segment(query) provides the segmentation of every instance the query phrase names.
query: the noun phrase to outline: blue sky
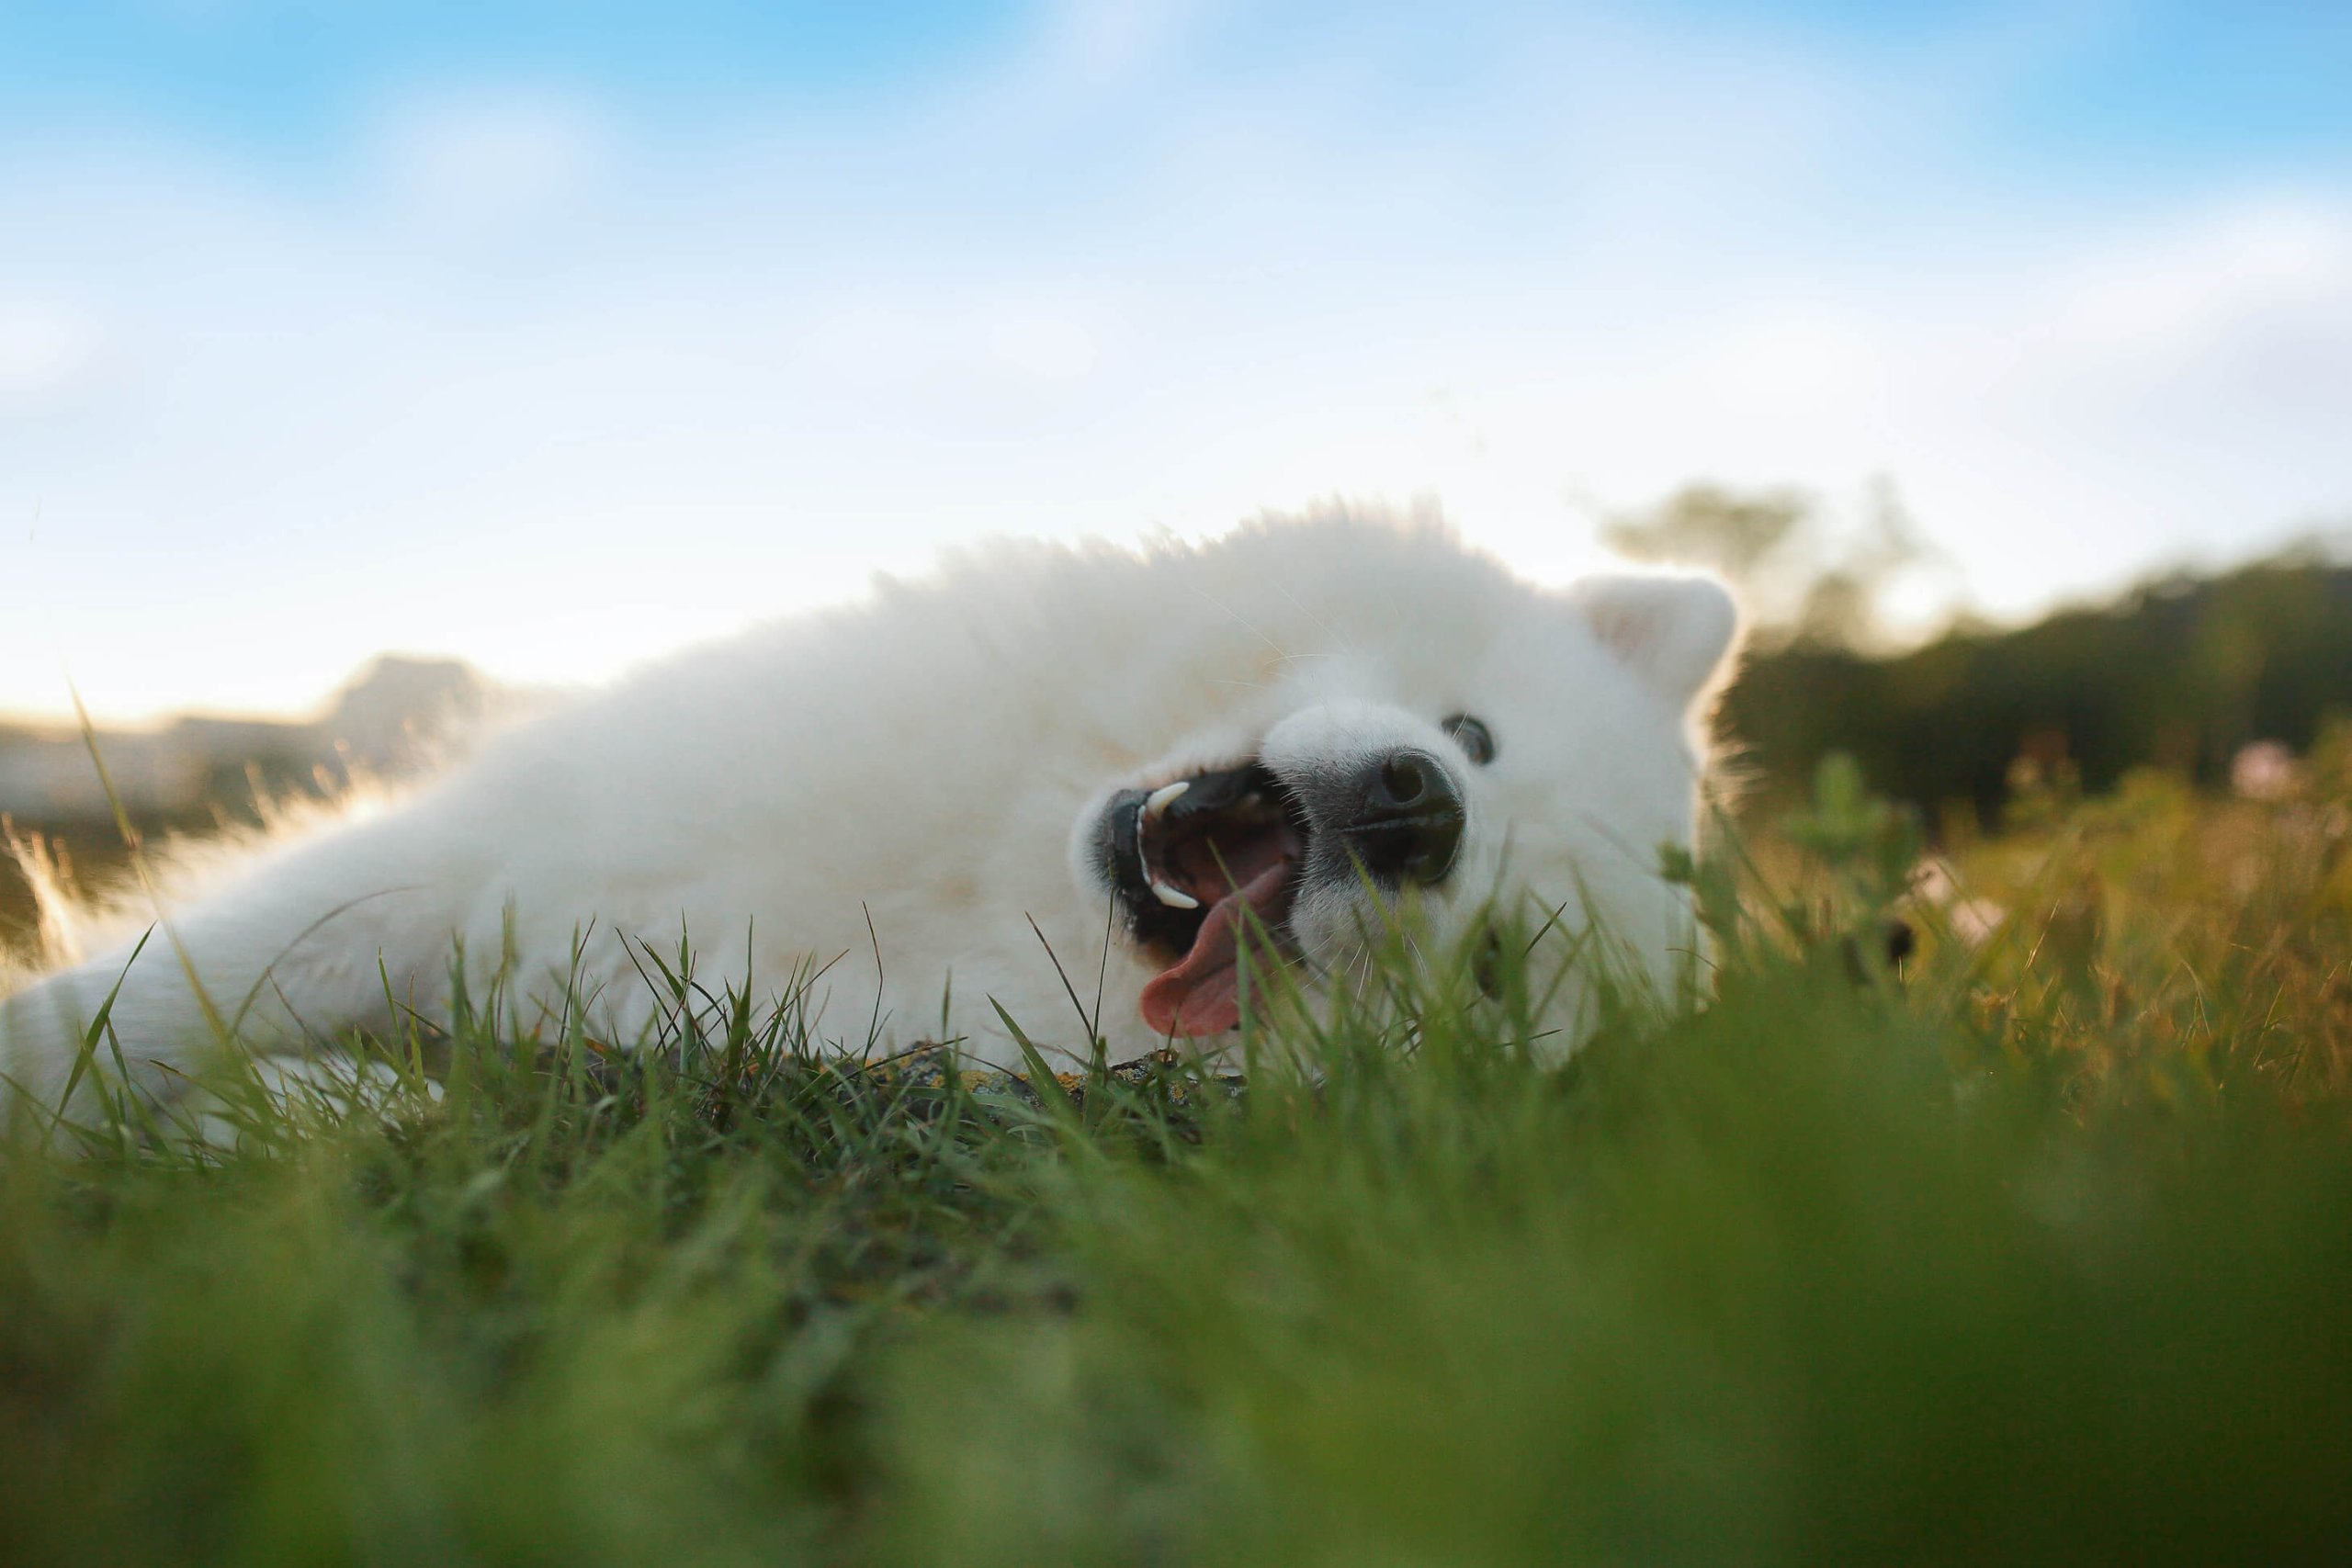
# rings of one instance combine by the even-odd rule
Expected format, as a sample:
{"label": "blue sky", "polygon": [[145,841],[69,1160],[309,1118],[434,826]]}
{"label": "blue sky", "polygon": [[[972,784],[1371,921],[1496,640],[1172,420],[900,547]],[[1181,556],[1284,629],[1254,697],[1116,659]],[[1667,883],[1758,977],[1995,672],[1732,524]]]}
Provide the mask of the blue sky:
{"label": "blue sky", "polygon": [[300,706],[379,648],[458,651],[523,680],[594,678],[672,646],[830,597],[987,533],[1199,533],[1328,493],[1439,497],[1470,536],[1545,577],[1589,566],[1594,519],[1696,478],[1808,486],[1841,513],[1884,476],[1960,570],[1917,590],[2017,615],[2175,560],[2231,560],[2352,513],[2352,6],[2304,5],[1246,6],[1178,0],[978,6],[150,4],[0,6],[0,710],[60,711],[70,677],[101,714]]}

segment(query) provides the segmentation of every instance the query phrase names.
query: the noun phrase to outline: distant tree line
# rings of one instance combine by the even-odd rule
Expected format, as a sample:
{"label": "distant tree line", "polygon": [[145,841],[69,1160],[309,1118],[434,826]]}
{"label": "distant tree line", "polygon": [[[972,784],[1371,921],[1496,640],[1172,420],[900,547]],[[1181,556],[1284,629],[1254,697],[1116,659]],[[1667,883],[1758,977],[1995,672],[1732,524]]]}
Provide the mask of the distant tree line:
{"label": "distant tree line", "polygon": [[1823,754],[1840,750],[1857,758],[1873,787],[1918,805],[1932,821],[1957,806],[1992,822],[2020,769],[2103,790],[2133,766],[2157,765],[2220,784],[2240,747],[2270,739],[2303,750],[2330,715],[2352,714],[2352,568],[2332,563],[2314,547],[2209,579],[2177,576],[2145,583],[2109,607],[2064,610],[2021,630],[1959,628],[1914,651],[1878,659],[1823,637],[1768,638],[1726,696],[1724,718],[1766,792],[1804,778]]}
{"label": "distant tree line", "polygon": [[1754,795],[1776,796],[1804,785],[1822,756],[1842,750],[1860,761],[1871,788],[1917,805],[1933,824],[1956,807],[1991,824],[2016,786],[2030,778],[2108,789],[2129,769],[2152,764],[2218,785],[2245,745],[2268,739],[2304,751],[2331,715],[2352,716],[2352,566],[2317,542],[2215,577],[2177,573],[2143,583],[2110,604],[2064,610],[2021,629],[1961,622],[1928,645],[1902,650],[1881,615],[1889,600],[1907,590],[1958,588],[1951,566],[1912,523],[1891,485],[1880,480],[1842,506],[1794,489],[1743,491],[1696,483],[1649,507],[1604,519],[1601,538],[1633,558],[1707,567],[1736,585],[1751,620],[1750,653],[1723,715]]}

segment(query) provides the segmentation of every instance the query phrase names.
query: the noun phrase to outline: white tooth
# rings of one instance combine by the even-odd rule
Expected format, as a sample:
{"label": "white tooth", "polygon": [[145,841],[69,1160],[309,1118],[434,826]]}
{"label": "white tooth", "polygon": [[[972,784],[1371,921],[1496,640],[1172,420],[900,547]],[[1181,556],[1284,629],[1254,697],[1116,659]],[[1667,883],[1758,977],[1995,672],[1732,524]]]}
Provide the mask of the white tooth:
{"label": "white tooth", "polygon": [[1144,802],[1144,816],[1146,820],[1155,820],[1161,816],[1170,805],[1187,792],[1191,786],[1189,780],[1180,780],[1162,786],[1151,794]]}
{"label": "white tooth", "polygon": [[1152,892],[1164,905],[1180,909],[1189,910],[1199,908],[1199,901],[1177,888],[1164,882],[1155,881],[1152,885]]}

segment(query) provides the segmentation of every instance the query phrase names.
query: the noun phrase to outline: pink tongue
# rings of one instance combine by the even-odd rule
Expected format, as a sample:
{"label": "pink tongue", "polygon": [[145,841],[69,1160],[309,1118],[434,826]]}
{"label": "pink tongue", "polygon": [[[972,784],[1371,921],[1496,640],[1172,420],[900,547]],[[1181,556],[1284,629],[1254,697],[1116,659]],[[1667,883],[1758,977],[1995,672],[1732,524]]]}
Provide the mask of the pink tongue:
{"label": "pink tongue", "polygon": [[1188,954],[1148,983],[1141,995],[1140,1010],[1145,1022],[1160,1036],[1201,1036],[1224,1032],[1239,1025],[1239,948],[1245,908],[1256,911],[1261,923],[1272,924],[1272,909],[1278,904],[1288,868],[1287,859],[1277,858],[1274,863],[1211,908]]}

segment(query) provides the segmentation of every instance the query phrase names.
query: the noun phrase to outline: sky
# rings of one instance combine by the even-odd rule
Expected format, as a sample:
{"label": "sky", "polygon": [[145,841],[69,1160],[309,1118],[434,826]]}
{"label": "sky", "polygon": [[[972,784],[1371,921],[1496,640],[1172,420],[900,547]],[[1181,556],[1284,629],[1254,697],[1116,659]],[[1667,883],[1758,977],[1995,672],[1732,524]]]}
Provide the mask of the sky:
{"label": "sky", "polygon": [[1804,487],[1842,518],[1884,480],[1951,564],[1901,607],[1919,625],[1953,601],[2014,618],[2180,563],[2229,563],[2352,516],[2352,6],[2332,3],[2069,4],[1238,5],[1209,0],[1049,0],[1041,4],[336,4],[324,0],[0,0],[0,711],[133,719],[178,709],[295,711],[379,650],[457,653],[519,682],[579,682],[813,604],[989,535],[1197,536],[1330,495],[1441,502],[1468,538],[1547,581],[1600,565],[1596,524],[1693,481]]}

